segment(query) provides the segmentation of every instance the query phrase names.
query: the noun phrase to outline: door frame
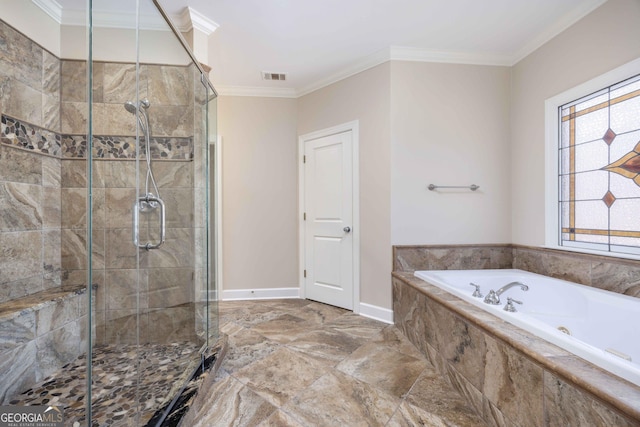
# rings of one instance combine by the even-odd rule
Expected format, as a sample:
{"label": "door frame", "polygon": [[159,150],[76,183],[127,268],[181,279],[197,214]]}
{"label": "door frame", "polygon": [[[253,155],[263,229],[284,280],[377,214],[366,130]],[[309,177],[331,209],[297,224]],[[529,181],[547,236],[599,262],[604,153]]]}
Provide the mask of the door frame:
{"label": "door frame", "polygon": [[360,186],[359,175],[359,120],[353,121],[305,134],[299,136],[298,149],[298,190],[299,252],[299,279],[300,297],[305,299],[305,280],[304,273],[306,261],[305,256],[305,222],[303,218],[305,202],[305,183],[304,162],[305,142],[312,140],[350,131],[352,132],[352,167],[353,189],[352,193],[353,213],[352,225],[353,253],[353,312],[359,315],[360,311],[360,227],[359,190]]}

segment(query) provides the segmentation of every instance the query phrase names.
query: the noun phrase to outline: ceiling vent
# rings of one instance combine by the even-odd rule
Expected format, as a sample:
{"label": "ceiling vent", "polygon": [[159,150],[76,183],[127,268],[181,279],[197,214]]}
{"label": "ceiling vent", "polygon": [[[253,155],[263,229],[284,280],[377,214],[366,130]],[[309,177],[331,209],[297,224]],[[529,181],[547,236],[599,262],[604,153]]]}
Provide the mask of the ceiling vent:
{"label": "ceiling vent", "polygon": [[286,74],[284,73],[264,72],[263,70],[262,75],[263,80],[284,81],[286,80]]}

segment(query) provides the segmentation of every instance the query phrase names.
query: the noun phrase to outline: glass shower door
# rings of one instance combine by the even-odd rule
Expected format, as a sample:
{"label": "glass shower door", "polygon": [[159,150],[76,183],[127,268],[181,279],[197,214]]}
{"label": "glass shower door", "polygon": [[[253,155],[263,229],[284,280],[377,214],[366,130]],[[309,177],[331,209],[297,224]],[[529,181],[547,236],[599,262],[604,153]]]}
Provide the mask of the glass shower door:
{"label": "glass shower door", "polygon": [[97,284],[95,316],[96,331],[92,355],[93,423],[101,426],[109,418],[121,425],[153,425],[167,415],[167,408],[200,363],[209,333],[201,313],[208,313],[206,294],[209,272],[207,258],[207,179],[206,174],[207,86],[203,85],[198,68],[151,0],[133,1],[123,13],[130,21],[118,29],[103,20],[102,10],[108,10],[109,0],[93,0],[93,135],[94,195],[102,197],[105,214],[103,223],[93,223],[103,242],[104,261],[94,266],[94,280]]}

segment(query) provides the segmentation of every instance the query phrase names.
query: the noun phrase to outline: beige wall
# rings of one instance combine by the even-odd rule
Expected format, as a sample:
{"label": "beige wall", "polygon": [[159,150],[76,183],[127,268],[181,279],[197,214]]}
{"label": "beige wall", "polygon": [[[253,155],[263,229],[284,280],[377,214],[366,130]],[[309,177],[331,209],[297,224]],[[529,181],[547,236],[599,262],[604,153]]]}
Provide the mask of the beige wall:
{"label": "beige wall", "polygon": [[511,121],[512,237],[512,243],[539,246],[544,244],[545,228],[544,214],[545,204],[545,144],[544,101],[549,98],[613,69],[640,56],[640,0],[610,0],[602,6],[512,67]]}
{"label": "beige wall", "polygon": [[378,66],[299,98],[299,111],[298,134],[305,134],[355,120],[359,120],[360,200],[360,277],[361,282],[360,301],[366,303],[391,309],[391,291],[389,279],[391,268],[390,209],[390,119],[389,115],[390,97],[390,62]]}
{"label": "beige wall", "polygon": [[[509,95],[510,69],[505,67],[393,61],[391,65],[391,244],[452,244],[475,243],[509,243],[511,234],[509,166]],[[435,193],[426,189],[430,183],[438,185],[480,185],[480,190],[442,190]]]}
{"label": "beige wall", "polygon": [[220,96],[218,104],[219,131],[222,136],[222,150],[223,262],[223,290],[298,287],[297,182],[298,177],[297,160],[297,101],[293,99],[248,97],[230,97]]}

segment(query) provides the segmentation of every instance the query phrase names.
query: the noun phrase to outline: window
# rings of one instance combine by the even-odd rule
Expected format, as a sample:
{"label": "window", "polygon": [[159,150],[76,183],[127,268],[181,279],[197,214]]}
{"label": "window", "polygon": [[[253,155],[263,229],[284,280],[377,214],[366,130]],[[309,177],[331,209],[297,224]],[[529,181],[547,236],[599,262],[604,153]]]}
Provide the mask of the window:
{"label": "window", "polygon": [[557,195],[556,202],[557,227],[555,231],[558,246],[609,253],[640,255],[640,75],[630,78],[556,107],[558,140],[556,147],[557,173],[556,177]]}

